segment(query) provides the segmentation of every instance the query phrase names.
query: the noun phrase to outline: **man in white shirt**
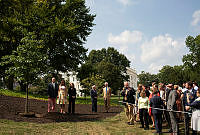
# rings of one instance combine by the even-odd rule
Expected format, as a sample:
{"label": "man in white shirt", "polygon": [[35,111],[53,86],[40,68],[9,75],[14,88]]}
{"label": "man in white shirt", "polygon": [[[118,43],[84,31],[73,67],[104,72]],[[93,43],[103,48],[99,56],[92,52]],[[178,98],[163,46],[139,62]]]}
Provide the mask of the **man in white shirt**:
{"label": "man in white shirt", "polygon": [[186,84],[187,83],[183,83],[182,93],[185,93],[183,92],[187,91]]}
{"label": "man in white shirt", "polygon": [[103,89],[103,95],[105,107],[106,112],[108,112],[110,105],[111,89],[112,88],[108,87],[108,82],[105,82],[105,87]]}
{"label": "man in white shirt", "polygon": [[198,91],[196,90],[198,90],[198,86],[196,82],[194,82],[193,85],[194,90]]}

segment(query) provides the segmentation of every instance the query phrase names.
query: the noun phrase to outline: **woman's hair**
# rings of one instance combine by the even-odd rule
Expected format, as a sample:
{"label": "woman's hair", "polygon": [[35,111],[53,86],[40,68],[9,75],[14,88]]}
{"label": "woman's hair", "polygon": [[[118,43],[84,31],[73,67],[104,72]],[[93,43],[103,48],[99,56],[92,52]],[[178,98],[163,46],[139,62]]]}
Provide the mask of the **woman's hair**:
{"label": "woman's hair", "polygon": [[186,83],[188,83],[188,86],[193,87],[193,83],[190,81]]}
{"label": "woman's hair", "polygon": [[[65,85],[65,81],[63,80],[61,80],[60,86],[66,86]],[[62,84],[63,82],[63,85]]]}
{"label": "woman's hair", "polygon": [[164,91],[165,87],[164,85],[160,85],[159,91],[162,90]]}
{"label": "woman's hair", "polygon": [[140,94],[141,97],[146,97],[146,94],[143,90]]}
{"label": "woman's hair", "polygon": [[158,92],[158,90],[156,86],[154,89],[153,87],[153,94],[157,94]]}
{"label": "woman's hair", "polygon": [[142,85],[140,83],[138,86],[138,90],[142,91],[140,90],[142,90]]}
{"label": "woman's hair", "polygon": [[179,86],[178,85],[174,85],[174,90],[178,90]]}
{"label": "woman's hair", "polygon": [[74,83],[70,83],[70,86],[74,87]]}

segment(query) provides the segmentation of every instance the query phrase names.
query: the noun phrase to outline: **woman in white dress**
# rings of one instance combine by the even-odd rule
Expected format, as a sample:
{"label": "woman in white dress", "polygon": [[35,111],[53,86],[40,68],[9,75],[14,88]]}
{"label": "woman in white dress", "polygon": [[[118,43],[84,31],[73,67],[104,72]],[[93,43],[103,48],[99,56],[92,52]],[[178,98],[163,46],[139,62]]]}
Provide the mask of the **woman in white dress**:
{"label": "woman in white dress", "polygon": [[66,87],[65,82],[66,81],[62,80],[60,85],[59,86],[58,95],[57,104],[61,104],[60,105],[61,108],[60,113],[65,113],[64,108],[65,110],[65,105],[67,102],[67,91]]}
{"label": "woman in white dress", "polygon": [[[186,106],[186,110],[190,110],[188,109],[192,108],[192,114],[191,123],[191,127],[193,130],[193,134],[195,134],[200,131],[200,89],[198,89],[196,95],[197,95],[197,99],[188,106]],[[189,100],[189,97],[186,98]]]}

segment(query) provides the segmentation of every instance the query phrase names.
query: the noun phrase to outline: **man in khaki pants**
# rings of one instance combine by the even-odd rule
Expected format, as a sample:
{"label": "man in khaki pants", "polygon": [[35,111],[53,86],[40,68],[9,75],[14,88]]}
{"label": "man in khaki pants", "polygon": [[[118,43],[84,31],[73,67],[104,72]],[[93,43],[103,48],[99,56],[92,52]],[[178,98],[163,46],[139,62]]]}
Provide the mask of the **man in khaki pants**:
{"label": "man in khaki pants", "polygon": [[123,105],[125,105],[125,112],[128,119],[128,122],[126,122],[130,125],[133,125],[134,123],[135,117],[133,113],[134,106],[132,105],[135,104],[135,99],[134,94],[135,96],[135,91],[130,87],[129,86],[128,82],[124,82],[124,87],[121,93],[121,94],[123,97],[123,102],[127,102]]}
{"label": "man in khaki pants", "polygon": [[105,87],[103,89],[103,95],[105,107],[106,112],[108,112],[110,105],[111,89],[112,88],[108,87],[108,83],[106,81],[105,83]]}

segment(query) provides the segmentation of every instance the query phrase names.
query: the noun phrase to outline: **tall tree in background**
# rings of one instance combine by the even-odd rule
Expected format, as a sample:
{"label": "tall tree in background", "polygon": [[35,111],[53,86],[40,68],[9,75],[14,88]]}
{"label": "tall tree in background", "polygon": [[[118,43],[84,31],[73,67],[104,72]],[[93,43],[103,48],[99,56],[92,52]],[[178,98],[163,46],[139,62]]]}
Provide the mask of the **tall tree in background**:
{"label": "tall tree in background", "polygon": [[[11,55],[13,50],[16,50],[19,45],[22,38],[23,38],[22,29],[22,23],[20,18],[23,18],[25,21],[25,16],[27,9],[29,9],[32,3],[33,3],[32,0],[22,0],[24,1],[16,0],[0,0],[0,19],[1,17],[0,24],[0,62],[2,62],[1,58],[6,55]],[[12,65],[10,62],[9,64],[2,66],[0,64],[0,77],[3,77],[8,89],[13,89],[13,76],[8,73],[5,73],[7,67],[12,66]]]}
{"label": "tall tree in background", "polygon": [[105,81],[105,79],[103,79],[103,77],[97,74],[96,75],[92,74],[94,75],[91,75],[91,77],[88,77],[82,80],[82,84],[86,91],[84,92],[89,95],[91,89],[93,85],[95,85],[97,89],[99,94],[102,92],[102,88]]}
{"label": "tall tree in background", "polygon": [[91,75],[96,74],[97,74],[103,77],[104,80],[108,82],[110,87],[112,88],[112,92],[114,93],[122,87],[123,87],[123,82],[124,80],[128,80],[128,77],[124,74],[126,74],[126,67],[130,67],[130,62],[126,57],[125,55],[121,54],[115,49],[112,47],[108,47],[108,49],[102,48],[104,49],[98,50],[92,50],[89,54],[85,63],[80,67],[78,76],[81,80],[81,81],[86,78],[91,77]]}
{"label": "tall tree in background", "polygon": [[[86,37],[91,33],[92,29],[91,29],[94,24],[92,23],[94,19],[94,15],[89,14],[89,10],[86,6],[84,0],[68,0],[64,2],[66,3],[61,2],[64,0],[51,0],[46,3],[46,7],[48,11],[49,11],[45,20],[46,20],[45,25],[49,26],[45,29],[45,36],[46,40],[45,43],[48,49],[49,62],[49,66],[56,70],[57,71],[62,71],[66,72],[68,70],[73,70],[77,69],[78,65],[82,63],[84,60],[86,56],[87,49],[86,49],[82,46],[86,40]],[[43,12],[46,14],[45,10]]]}
{"label": "tall tree in background", "polygon": [[109,84],[109,85],[112,89],[112,93],[115,94],[117,94],[117,90],[120,90],[123,85],[123,83],[124,79],[122,74],[118,66],[115,65],[109,62],[103,61],[102,61],[96,66],[97,72],[97,73],[101,75]]}
{"label": "tall tree in background", "polygon": [[93,64],[95,64],[101,62],[103,60],[107,62],[111,63],[117,66],[120,70],[121,71],[124,73],[126,72],[126,67],[130,67],[130,62],[126,57],[125,55],[119,53],[116,49],[112,47],[108,47],[107,49],[103,48],[100,50],[93,50],[89,53],[88,58],[86,62]]}
{"label": "tall tree in background", "polygon": [[142,71],[138,76],[138,84],[142,84],[146,86],[151,86],[152,82],[154,82],[158,83],[159,82],[158,77],[156,74],[151,74],[147,72]]}
{"label": "tall tree in background", "polygon": [[199,80],[200,72],[200,35],[199,35],[194,38],[195,37],[189,36],[187,37],[185,42],[187,47],[189,50],[189,54],[183,56],[182,60],[184,64],[185,69],[187,69],[187,72],[190,76],[190,80],[192,81],[196,81],[200,83],[200,78]]}
{"label": "tall tree in background", "polygon": [[197,37],[195,38],[191,36],[189,36],[187,37],[185,42],[187,47],[188,47],[189,51],[189,54],[183,56],[183,59],[182,59],[185,66],[187,66],[193,70],[199,70],[200,68],[200,35],[197,35],[199,36],[195,36]]}
{"label": "tall tree in background", "polygon": [[184,67],[182,65],[178,66],[172,66],[174,67],[167,65],[166,66],[162,66],[164,67],[160,70],[159,71],[158,75],[159,79],[159,81],[166,84],[169,83],[177,84],[181,86],[182,86],[183,82],[189,81],[187,80],[187,76],[185,76],[186,74],[186,70],[184,70]]}

